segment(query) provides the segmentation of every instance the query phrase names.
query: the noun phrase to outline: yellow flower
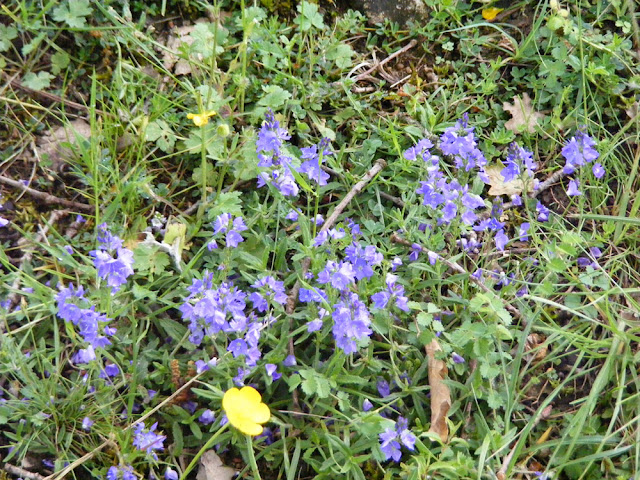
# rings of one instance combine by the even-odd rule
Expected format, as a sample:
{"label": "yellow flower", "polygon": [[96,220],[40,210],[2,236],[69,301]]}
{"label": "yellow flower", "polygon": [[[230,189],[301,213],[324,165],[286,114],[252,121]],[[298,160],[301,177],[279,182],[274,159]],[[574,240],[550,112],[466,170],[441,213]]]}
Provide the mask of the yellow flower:
{"label": "yellow flower", "polygon": [[254,436],[259,435],[264,431],[262,425],[270,420],[270,411],[268,406],[262,402],[260,393],[250,386],[246,386],[241,389],[232,388],[225,393],[222,402],[222,406],[230,423],[243,433]]}
{"label": "yellow flower", "polygon": [[192,120],[195,125],[199,127],[207,124],[210,117],[217,113],[214,111],[208,111],[198,114],[189,113],[187,116],[188,119]]}
{"label": "yellow flower", "polygon": [[503,8],[491,7],[490,8],[486,8],[482,10],[482,16],[485,20],[490,21],[494,20],[499,13],[504,10]]}

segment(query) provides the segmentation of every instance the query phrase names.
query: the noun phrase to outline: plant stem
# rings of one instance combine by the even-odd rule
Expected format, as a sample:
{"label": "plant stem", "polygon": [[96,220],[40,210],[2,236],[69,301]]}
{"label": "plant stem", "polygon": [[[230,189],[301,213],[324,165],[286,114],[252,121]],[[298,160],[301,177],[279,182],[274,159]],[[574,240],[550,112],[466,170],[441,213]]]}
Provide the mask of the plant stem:
{"label": "plant stem", "polygon": [[230,423],[228,423],[220,427],[220,428],[206,443],[195,456],[181,475],[180,480],[184,480],[193,469],[196,465],[200,458],[205,452],[211,448],[218,438],[228,427]]}
{"label": "plant stem", "polygon": [[246,435],[247,443],[247,451],[249,459],[249,462],[252,468],[254,475],[254,480],[261,480],[261,476],[260,476],[258,467],[257,466],[256,460],[253,449],[252,438],[250,435]]}

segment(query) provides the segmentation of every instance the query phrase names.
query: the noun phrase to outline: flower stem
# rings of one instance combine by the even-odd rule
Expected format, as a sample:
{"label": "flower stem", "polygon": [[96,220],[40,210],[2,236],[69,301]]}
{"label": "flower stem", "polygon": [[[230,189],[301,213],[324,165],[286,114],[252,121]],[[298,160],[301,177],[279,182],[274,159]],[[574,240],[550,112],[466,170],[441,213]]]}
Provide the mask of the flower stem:
{"label": "flower stem", "polygon": [[246,435],[247,443],[247,451],[250,465],[251,465],[254,475],[254,480],[261,480],[261,476],[260,476],[258,467],[257,466],[256,460],[253,449],[252,438],[250,435]]}
{"label": "flower stem", "polygon": [[180,480],[184,480],[193,469],[196,465],[202,455],[213,446],[216,441],[222,432],[223,433],[228,427],[230,423],[227,423],[219,428],[219,429],[206,443],[199,451],[195,456],[181,475]]}

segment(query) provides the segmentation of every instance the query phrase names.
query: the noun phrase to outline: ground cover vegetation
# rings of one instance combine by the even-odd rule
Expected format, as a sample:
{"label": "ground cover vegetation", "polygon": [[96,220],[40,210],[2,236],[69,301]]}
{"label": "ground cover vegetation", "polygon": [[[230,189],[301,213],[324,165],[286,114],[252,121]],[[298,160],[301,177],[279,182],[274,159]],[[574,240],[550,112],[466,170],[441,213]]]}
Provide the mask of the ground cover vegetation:
{"label": "ground cover vegetation", "polygon": [[629,479],[640,470],[638,207],[640,43],[637,14],[632,1],[516,2],[495,5],[451,0],[426,0],[430,21],[402,27],[389,23],[369,27],[361,14],[333,4],[163,1],[154,3],[78,0],[47,2],[17,0],[0,5],[0,102],[1,218],[0,458],[4,478],[219,479],[237,478],[454,479]]}

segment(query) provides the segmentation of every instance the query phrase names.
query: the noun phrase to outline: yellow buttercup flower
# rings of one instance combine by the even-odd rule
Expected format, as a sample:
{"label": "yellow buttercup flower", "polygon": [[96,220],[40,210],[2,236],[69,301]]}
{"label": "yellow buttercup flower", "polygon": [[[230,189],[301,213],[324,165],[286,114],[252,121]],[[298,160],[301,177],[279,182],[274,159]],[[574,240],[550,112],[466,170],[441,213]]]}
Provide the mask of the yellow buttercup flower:
{"label": "yellow buttercup flower", "polygon": [[217,113],[214,111],[208,111],[198,114],[189,113],[187,116],[188,119],[192,120],[195,125],[199,127],[207,124],[210,117]]}
{"label": "yellow buttercup flower", "polygon": [[270,411],[268,406],[262,402],[260,393],[250,386],[246,386],[241,389],[232,388],[225,393],[222,402],[222,406],[227,416],[229,423],[245,434],[254,436],[259,435],[264,431],[262,425],[270,420]]}
{"label": "yellow buttercup flower", "polygon": [[494,20],[499,13],[504,10],[503,8],[491,7],[490,8],[486,8],[482,10],[482,16],[485,20],[490,21]]}

